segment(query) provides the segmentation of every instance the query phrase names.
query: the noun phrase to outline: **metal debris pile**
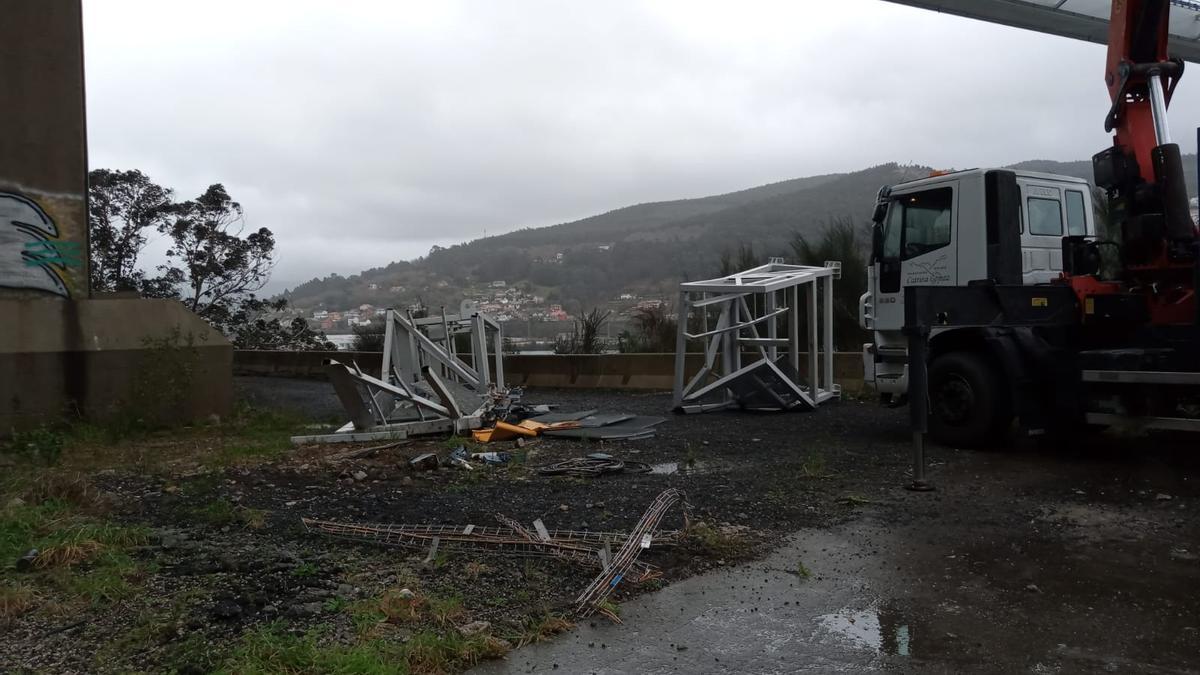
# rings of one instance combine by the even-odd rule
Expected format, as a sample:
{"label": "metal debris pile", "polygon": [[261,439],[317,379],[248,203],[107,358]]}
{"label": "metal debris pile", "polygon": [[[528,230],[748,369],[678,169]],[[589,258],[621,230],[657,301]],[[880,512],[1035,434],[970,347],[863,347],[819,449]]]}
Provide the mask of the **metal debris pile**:
{"label": "metal debris pile", "polygon": [[589,410],[563,413],[550,412],[551,406],[529,406],[521,403],[522,389],[505,387],[502,330],[498,322],[465,302],[460,313],[418,318],[392,310],[387,311],[381,372],[378,377],[365,372],[353,361],[325,360],[325,371],[350,421],[331,432],[291,437],[293,444],[399,440],[415,435],[443,433],[464,434],[470,430],[478,443],[543,436],[597,440],[639,440],[654,437],[654,427],[666,418]]}
{"label": "metal debris pile", "polygon": [[482,443],[540,436],[555,438],[575,438],[599,441],[628,440],[641,440],[654,437],[656,426],[664,422],[666,418],[651,416],[640,416],[624,413],[602,413],[597,409],[569,412],[554,412],[523,417],[523,407],[513,406],[507,419],[498,419],[492,428],[479,429],[472,432],[475,441]]}
{"label": "metal debris pile", "polygon": [[576,599],[577,604],[576,611],[580,617],[586,617],[594,611],[599,611],[619,623],[618,618],[604,607],[608,597],[616,587],[637,566],[637,558],[641,552],[651,546],[653,538],[652,534],[670,508],[681,501],[686,504],[685,495],[679,490],[673,488],[660,493],[627,537],[624,543],[614,556],[605,565],[603,570]]}
{"label": "metal debris pile", "polygon": [[603,453],[595,453],[581,458],[574,458],[546,465],[538,468],[538,474],[545,475],[597,476],[602,474],[621,473],[649,473],[653,468],[647,463],[619,459]]}
{"label": "metal debris pile", "polygon": [[[585,617],[597,611],[619,623],[618,618],[604,607],[607,598],[623,579],[637,583],[661,577],[661,572],[654,566],[637,560],[640,554],[653,545],[675,545],[683,539],[687,529],[689,508],[683,491],[672,488],[659,494],[630,533],[560,530],[548,530],[540,519],[533,521],[533,532],[516,521],[501,514],[495,515],[501,526],[475,526],[380,524],[358,524],[301,518],[306,531],[341,539],[416,550],[428,550],[426,560],[433,560],[440,551],[470,551],[478,554],[535,557],[552,557],[599,569],[599,573],[576,599],[578,616]],[[682,530],[658,531],[659,524],[671,508],[680,503],[684,505]]]}
{"label": "metal debris pile", "polygon": [[[465,302],[460,314],[450,315],[443,309],[440,316],[422,318],[387,310],[381,373],[378,377],[365,373],[354,361],[325,360],[326,373],[350,421],[330,433],[292,437],[294,444],[348,442],[403,439],[413,435],[440,433],[462,433],[479,428],[493,420],[506,418],[513,404],[520,400],[521,389],[505,387],[501,325]],[[493,367],[489,351],[495,355]],[[464,342],[466,351],[458,352]]]}

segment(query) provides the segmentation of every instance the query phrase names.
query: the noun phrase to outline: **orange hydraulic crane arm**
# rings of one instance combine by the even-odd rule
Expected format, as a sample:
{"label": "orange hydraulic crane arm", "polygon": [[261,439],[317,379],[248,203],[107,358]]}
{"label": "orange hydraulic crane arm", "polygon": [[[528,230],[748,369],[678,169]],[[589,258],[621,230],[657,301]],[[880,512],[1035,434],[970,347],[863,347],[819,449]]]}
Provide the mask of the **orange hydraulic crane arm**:
{"label": "orange hydraulic crane arm", "polygon": [[1167,54],[1169,5],[1168,0],[1115,0],[1112,4],[1105,80],[1113,103],[1105,122],[1106,131],[1116,130],[1116,145],[1127,147],[1148,180],[1157,179],[1151,154],[1153,148],[1171,142],[1165,113],[1175,87],[1183,73],[1184,63],[1179,59],[1169,59]]}
{"label": "orange hydraulic crane arm", "polygon": [[1190,318],[1195,301],[1195,275],[1190,273],[1197,264],[1197,230],[1191,218],[1179,146],[1171,141],[1166,109],[1185,67],[1182,60],[1168,58],[1168,24],[1171,0],[1112,0],[1105,80],[1113,103],[1105,119],[1105,130],[1114,132],[1113,145],[1093,157],[1095,184],[1107,190],[1113,215],[1120,226],[1120,240],[1125,284],[1145,290],[1149,297],[1152,323],[1173,323]]}

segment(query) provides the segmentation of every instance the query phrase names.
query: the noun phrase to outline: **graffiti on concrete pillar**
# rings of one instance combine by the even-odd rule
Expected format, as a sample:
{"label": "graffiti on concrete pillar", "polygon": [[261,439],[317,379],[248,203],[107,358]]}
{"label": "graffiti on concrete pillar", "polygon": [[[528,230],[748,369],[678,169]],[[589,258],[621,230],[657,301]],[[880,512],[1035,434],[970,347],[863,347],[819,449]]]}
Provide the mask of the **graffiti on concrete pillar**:
{"label": "graffiti on concrete pillar", "polygon": [[55,223],[37,203],[23,196],[0,191],[0,287],[40,291],[64,297],[71,297],[70,271],[83,268],[83,252],[80,242],[62,239]]}

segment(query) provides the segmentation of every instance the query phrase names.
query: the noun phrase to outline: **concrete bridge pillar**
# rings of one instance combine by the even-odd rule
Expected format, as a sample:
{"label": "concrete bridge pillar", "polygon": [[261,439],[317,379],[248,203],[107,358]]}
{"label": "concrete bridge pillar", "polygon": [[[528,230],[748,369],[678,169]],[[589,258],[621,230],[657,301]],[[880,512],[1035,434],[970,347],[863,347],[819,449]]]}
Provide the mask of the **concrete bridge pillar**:
{"label": "concrete bridge pillar", "polygon": [[[81,414],[92,418],[122,412],[169,420],[187,420],[228,413],[232,400],[232,347],[217,331],[173,301],[93,298],[88,283],[87,147],[81,2],[77,0],[0,0],[0,434]],[[145,391],[156,381],[177,391],[155,396]],[[163,410],[134,412],[128,408],[153,404]]]}

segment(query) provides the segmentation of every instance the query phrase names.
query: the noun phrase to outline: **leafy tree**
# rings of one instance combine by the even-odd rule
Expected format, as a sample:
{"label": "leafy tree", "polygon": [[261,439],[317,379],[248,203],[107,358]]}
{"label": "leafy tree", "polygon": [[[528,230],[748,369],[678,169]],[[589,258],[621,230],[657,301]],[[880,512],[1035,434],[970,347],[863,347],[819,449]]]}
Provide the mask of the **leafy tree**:
{"label": "leafy tree", "polygon": [[372,321],[369,325],[353,327],[354,339],[352,345],[352,349],[356,351],[373,352],[383,352],[385,337],[385,324],[382,322]]}
{"label": "leafy tree", "polygon": [[760,257],[756,254],[752,243],[740,243],[735,254],[728,249],[723,249],[720,255],[719,266],[719,275],[726,276],[762,265]]}
{"label": "leafy tree", "polygon": [[763,264],[761,257],[754,253],[753,244],[745,243],[739,246],[737,261],[737,269],[734,271],[742,271],[754,268]]}
{"label": "leafy tree", "polygon": [[268,318],[263,314],[283,311],[288,303],[285,299],[265,300],[249,295],[238,302],[231,315],[232,334],[228,336],[239,349],[306,351],[336,351],[336,346],[325,338],[324,333],[312,329],[303,317],[295,317],[286,325],[278,318]]}
{"label": "leafy tree", "polygon": [[122,171],[96,168],[88,173],[89,184],[88,209],[89,213],[90,285],[93,291],[138,291],[149,297],[169,297],[173,294],[170,284],[161,279],[147,279],[145,273],[138,265],[138,258],[148,241],[146,232],[157,230],[165,226],[173,210],[172,191],[153,182],[139,170]]}
{"label": "leafy tree", "polygon": [[[301,317],[286,323],[269,315],[285,310],[286,299],[264,300],[254,294],[267,283],[273,265],[274,237],[266,227],[245,234],[241,206],[230,198],[223,185],[213,184],[198,199],[174,204],[172,191],[154,183],[143,172],[100,169],[89,172],[89,228],[92,289],[100,291],[135,290],[145,297],[177,298],[224,333],[241,349],[333,349],[322,333],[311,330]],[[138,260],[152,229],[170,237],[167,263],[158,267],[161,276],[148,277]]]}
{"label": "leafy tree", "polygon": [[618,350],[623,353],[674,353],[677,336],[678,323],[676,319],[668,317],[664,306],[638,308],[632,314],[633,330],[623,331],[618,340]]}
{"label": "leafy tree", "polygon": [[196,199],[177,205],[175,220],[162,228],[173,242],[167,254],[173,262],[160,268],[167,279],[181,290],[181,299],[187,307],[229,335],[235,333],[242,303],[253,298],[253,294],[265,285],[273,268],[274,236],[266,227],[242,235],[245,229],[241,205],[232,200],[221,184],[214,184]]}
{"label": "leafy tree", "polygon": [[426,304],[421,294],[417,294],[417,301],[410,312],[411,318],[416,319],[428,318],[430,315],[429,308]]}
{"label": "leafy tree", "polygon": [[719,275],[723,277],[731,274],[736,271],[732,252],[727,248],[721,251],[719,258],[719,267],[718,271]]}
{"label": "leafy tree", "polygon": [[860,297],[867,290],[866,255],[865,237],[861,237],[852,220],[847,217],[836,218],[823,229],[818,240],[814,242],[797,232],[790,243],[798,263],[803,265],[822,266],[828,261],[841,261],[841,278],[834,282],[834,304],[833,308],[835,341],[836,346],[841,349],[860,349],[864,336],[858,321],[858,306]]}

